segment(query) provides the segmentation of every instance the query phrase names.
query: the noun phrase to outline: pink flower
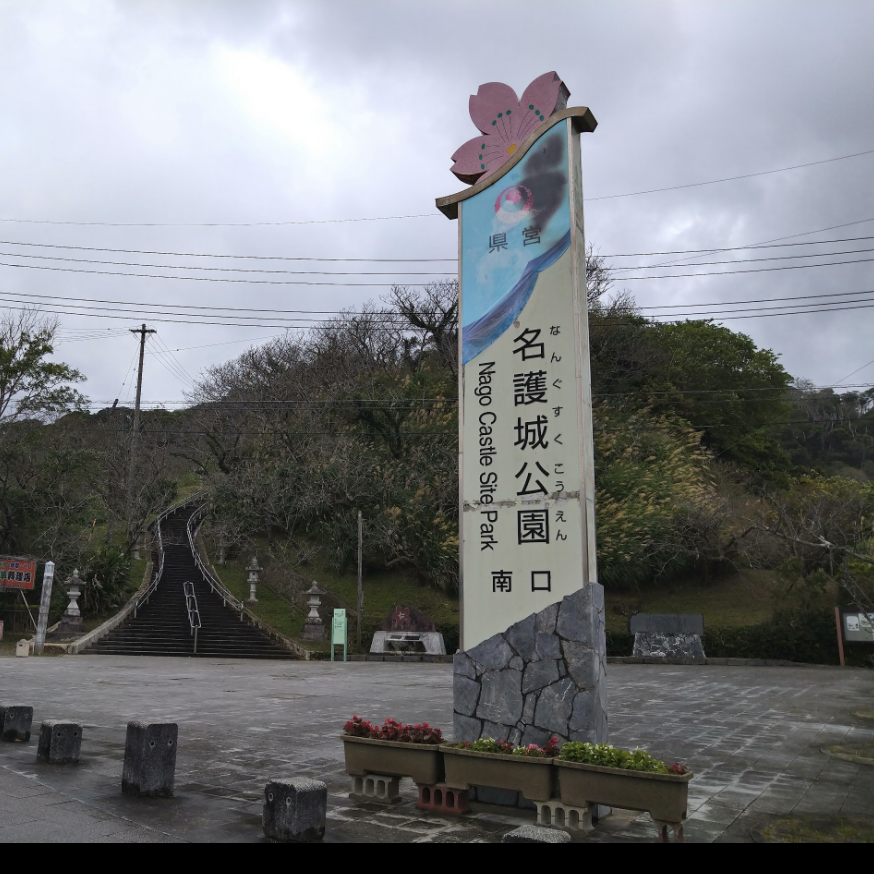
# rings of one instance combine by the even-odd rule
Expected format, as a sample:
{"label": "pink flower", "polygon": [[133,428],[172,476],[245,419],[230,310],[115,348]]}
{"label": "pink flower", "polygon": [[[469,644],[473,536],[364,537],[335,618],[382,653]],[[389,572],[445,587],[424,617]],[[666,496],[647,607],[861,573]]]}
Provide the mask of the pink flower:
{"label": "pink flower", "polygon": [[454,163],[451,170],[461,181],[471,184],[492,174],[508,160],[537,126],[553,114],[566,107],[569,91],[557,74],[553,71],[536,78],[525,90],[520,100],[510,87],[501,83],[487,83],[480,86],[476,95],[471,95],[469,103],[470,116],[482,135],[470,140],[460,147],[452,156]]}

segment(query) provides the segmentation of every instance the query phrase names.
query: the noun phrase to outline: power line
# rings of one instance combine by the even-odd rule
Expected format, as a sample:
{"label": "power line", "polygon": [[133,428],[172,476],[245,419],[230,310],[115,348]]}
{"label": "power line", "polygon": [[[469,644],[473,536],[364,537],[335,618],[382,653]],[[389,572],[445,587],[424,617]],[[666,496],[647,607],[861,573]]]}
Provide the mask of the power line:
{"label": "power line", "polygon": [[683,184],[641,191],[587,198],[588,201],[598,201],[650,194],[654,193],[705,186],[774,174],[819,165],[836,162],[867,155],[874,154],[874,149],[861,152],[771,170],[745,174],[700,182]]}
{"label": "power line", "polygon": [[331,258],[317,257],[261,255],[241,255],[206,253],[176,252],[166,251],[100,247],[92,247],[12,241],[0,241],[0,245],[8,245],[96,252],[105,252],[199,258],[233,259],[244,260],[272,260],[298,262],[312,262],[399,263],[457,262],[459,257],[447,258],[428,258],[406,259],[382,258]]}
{"label": "power line", "polygon": [[[440,213],[430,212],[425,214],[415,214],[337,219],[255,222],[112,222],[55,220],[8,218],[0,218],[0,222],[26,224],[78,226],[127,227],[262,227],[316,225],[427,218],[437,217]],[[699,182],[676,185],[653,189],[587,198],[589,202],[621,198],[710,185],[779,173],[856,158],[874,153],[873,149],[860,152],[769,170]]]}
{"label": "power line", "polygon": [[[825,245],[837,243],[862,241],[874,239],[874,235],[858,237],[790,243],[752,244],[745,246],[684,250],[671,250],[650,252],[610,254],[605,255],[597,254],[601,258],[650,257],[680,254],[701,254],[706,255],[732,251],[739,251],[752,249],[783,248],[802,246]],[[633,269],[631,268],[610,268],[614,269]],[[863,221],[874,221],[873,218]],[[851,224],[864,223],[862,222],[855,222]]]}
{"label": "power line", "polygon": [[[636,271],[654,269],[666,269],[670,267],[691,267],[721,265],[732,265],[774,261],[796,260],[820,257],[836,257],[842,255],[873,252],[874,248],[868,248],[854,249],[835,252],[802,254],[777,256],[769,256],[761,258],[744,258],[716,261],[707,261],[691,263],[674,263],[670,265],[642,265],[622,267],[611,267],[611,271]],[[619,281],[623,280],[625,276],[619,276]]]}
{"label": "power line", "polygon": [[767,302],[801,300],[819,298],[848,297],[872,294],[874,289],[856,292],[834,292],[816,295],[805,295],[777,298],[761,298],[738,301],[716,301],[699,304],[693,303],[688,303],[665,305],[655,305],[635,307],[640,310],[662,309],[674,307],[681,307],[724,306],[749,303],[763,303]]}
{"label": "power line", "polygon": [[[269,275],[324,276],[427,276],[454,277],[458,272],[416,271],[394,271],[390,272],[372,271],[273,270],[258,268],[218,267],[156,264],[58,256],[20,254],[12,252],[0,252],[0,256],[59,262],[97,264],[111,266],[139,267],[152,269]],[[749,258],[666,265],[646,265],[610,268],[614,271],[636,271],[652,269],[666,269],[671,266],[682,267],[690,267],[731,264],[742,264],[769,261],[792,260],[820,257],[836,257],[842,255],[872,252],[874,248],[869,247],[835,252],[776,256],[770,256],[762,258]],[[768,247],[736,247],[720,251],[736,251],[742,248],[770,248]]]}
{"label": "power line", "polygon": [[[12,252],[0,252],[0,256],[56,261],[132,267],[141,267],[157,269],[244,273],[292,275],[353,276],[365,275],[370,276],[453,276],[457,273],[440,273],[433,271],[418,272],[400,271],[385,272],[363,271],[346,272],[309,270],[270,270],[258,268],[214,267],[181,265],[146,264],[139,262],[124,262],[94,259],[39,255],[20,254]],[[858,251],[871,251],[869,250],[854,250]]]}
{"label": "power line", "polygon": [[848,374],[836,382],[840,383],[844,380],[866,368],[874,363],[874,359],[865,364]]}
{"label": "power line", "polygon": [[435,213],[337,219],[260,222],[194,222],[190,223],[176,222],[112,222],[22,219],[16,218],[0,218],[0,222],[9,223],[47,225],[119,227],[263,227],[317,225],[399,220],[404,219],[433,218],[441,214]]}
{"label": "power line", "polygon": [[[206,282],[215,282],[239,284],[249,284],[291,286],[328,286],[351,287],[385,287],[398,283],[380,282],[317,282],[293,280],[257,280],[184,276],[169,276],[160,274],[133,273],[121,271],[108,271],[79,268],[65,268],[26,264],[12,264],[5,262],[0,262],[0,266],[13,268],[96,275],[167,279],[181,281]],[[426,286],[432,283],[405,283],[408,286]]]}
{"label": "power line", "polygon": [[[621,276],[620,281],[632,281],[673,278],[690,278],[708,276],[742,274],[807,269],[822,267],[871,262],[874,258],[855,259],[817,264],[793,265],[774,267],[702,272],[698,273],[673,274],[646,276]],[[678,266],[676,265],[653,265],[649,267],[636,268],[642,270],[659,268],[665,266]],[[694,265],[678,265],[682,266],[696,266]]]}

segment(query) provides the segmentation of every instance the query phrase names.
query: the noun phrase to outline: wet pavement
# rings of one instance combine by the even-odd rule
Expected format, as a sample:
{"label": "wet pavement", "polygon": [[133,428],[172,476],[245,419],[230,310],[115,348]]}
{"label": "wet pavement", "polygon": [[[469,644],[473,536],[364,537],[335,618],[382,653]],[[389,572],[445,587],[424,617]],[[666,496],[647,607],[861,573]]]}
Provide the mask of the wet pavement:
{"label": "wet pavement", "polygon": [[[0,658],[0,701],[34,706],[34,733],[28,744],[0,743],[0,840],[7,842],[260,842],[263,788],[269,780],[300,776],[326,781],[329,791],[326,842],[494,842],[517,825],[534,820],[534,812],[475,804],[473,814],[458,818],[417,811],[413,783],[402,782],[403,803],[389,806],[350,800],[351,779],[343,771],[342,724],[353,714],[451,727],[451,665],[423,663],[293,662],[105,656]],[[751,841],[751,831],[790,813],[874,815],[874,767],[842,761],[823,751],[834,744],[874,741],[874,724],[852,714],[874,706],[874,671],[835,668],[612,665],[608,674],[611,742],[624,747],[641,746],[662,759],[685,761],[696,776],[691,784],[687,842]],[[180,732],[174,799],[133,799],[120,793],[126,723],[130,720],[178,722]],[[35,761],[39,723],[49,717],[83,722],[82,758],[78,765],[54,766]],[[573,832],[574,841],[651,842],[657,835],[648,815],[616,810],[588,836]]]}

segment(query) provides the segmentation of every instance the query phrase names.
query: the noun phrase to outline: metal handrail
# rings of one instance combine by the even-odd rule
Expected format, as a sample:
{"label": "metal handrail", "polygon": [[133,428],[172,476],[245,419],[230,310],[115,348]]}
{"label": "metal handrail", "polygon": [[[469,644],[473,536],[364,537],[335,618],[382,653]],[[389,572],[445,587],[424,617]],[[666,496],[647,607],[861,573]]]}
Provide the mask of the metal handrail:
{"label": "metal handrail", "polygon": [[202,499],[206,494],[206,490],[199,491],[171,505],[157,516],[152,526],[156,534],[158,558],[158,567],[149,586],[136,602],[133,612],[135,619],[139,609],[148,602],[157,587],[163,572],[165,554],[161,532],[161,522],[177,510],[189,504]]}
{"label": "metal handrail", "polygon": [[197,654],[197,646],[198,632],[201,627],[201,622],[194,585],[191,581],[186,581],[183,585],[183,592],[185,596],[190,628],[190,632],[194,639],[193,653]]}
{"label": "metal handrail", "polygon": [[[218,594],[223,600],[225,607],[229,604],[240,613],[240,619],[242,622],[245,607],[244,603],[235,597],[211,572],[204,563],[196,547],[195,539],[203,524],[202,516],[207,509],[208,503],[204,503],[194,511],[188,521],[186,528],[190,546],[195,563],[212,592]],[[195,520],[199,519],[198,525],[194,528]]]}

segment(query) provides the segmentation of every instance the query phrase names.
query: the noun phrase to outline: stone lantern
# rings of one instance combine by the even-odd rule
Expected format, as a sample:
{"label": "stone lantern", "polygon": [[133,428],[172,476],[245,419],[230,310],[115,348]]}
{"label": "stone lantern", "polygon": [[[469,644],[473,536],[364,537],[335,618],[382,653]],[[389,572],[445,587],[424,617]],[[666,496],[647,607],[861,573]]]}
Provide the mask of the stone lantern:
{"label": "stone lantern", "polygon": [[303,639],[313,641],[322,641],[324,638],[324,625],[322,620],[319,615],[318,609],[321,603],[321,596],[328,594],[319,588],[317,583],[314,580],[311,588],[305,592],[308,598],[307,604],[309,611],[304,625],[303,634]]}
{"label": "stone lantern", "polygon": [[256,587],[259,581],[259,574],[262,569],[258,566],[257,557],[252,555],[250,564],[246,569],[248,575],[249,591],[249,596],[248,603],[257,603],[256,591]]}
{"label": "stone lantern", "polygon": [[82,593],[80,587],[85,585],[78,575],[78,569],[74,569],[72,576],[66,580],[64,584],[69,601],[68,605],[61,619],[57,632],[58,636],[78,636],[84,633],[83,619],[78,604],[78,599]]}

